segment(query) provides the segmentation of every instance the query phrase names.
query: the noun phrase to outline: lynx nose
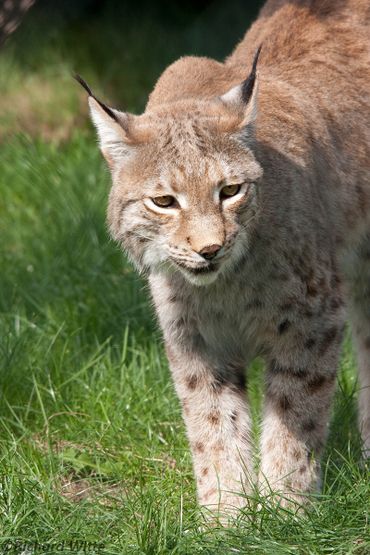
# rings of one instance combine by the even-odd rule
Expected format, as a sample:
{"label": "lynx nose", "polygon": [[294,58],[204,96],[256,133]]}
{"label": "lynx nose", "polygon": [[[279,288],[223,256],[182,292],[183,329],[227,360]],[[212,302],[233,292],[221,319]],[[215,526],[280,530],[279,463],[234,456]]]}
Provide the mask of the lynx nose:
{"label": "lynx nose", "polygon": [[220,250],[222,245],[217,244],[213,244],[204,247],[197,253],[207,260],[213,259],[219,251]]}

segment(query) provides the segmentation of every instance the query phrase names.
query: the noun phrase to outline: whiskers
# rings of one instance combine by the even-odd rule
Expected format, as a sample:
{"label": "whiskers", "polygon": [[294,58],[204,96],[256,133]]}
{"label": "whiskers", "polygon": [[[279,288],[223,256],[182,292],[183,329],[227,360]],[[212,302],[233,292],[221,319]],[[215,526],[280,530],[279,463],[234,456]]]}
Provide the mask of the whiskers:
{"label": "whiskers", "polygon": [[133,235],[140,239],[144,240],[148,242],[150,242],[154,240],[156,238],[140,231],[135,231]]}
{"label": "whiskers", "polygon": [[176,244],[171,243],[171,239],[167,233],[159,233],[148,226],[136,225],[122,232],[122,238],[123,246],[132,253],[140,269],[170,272],[179,270],[187,276],[202,277],[223,274],[236,262],[243,256],[248,247],[248,230],[256,216],[255,212],[242,222],[229,227],[225,241],[222,247],[215,257],[210,260],[206,260],[184,243]]}
{"label": "whiskers", "polygon": [[140,243],[147,243],[152,242],[156,239],[157,235],[149,233],[151,232],[146,228],[134,227],[130,229],[123,229],[120,233],[118,239],[119,240],[124,243],[126,242],[131,243],[135,242],[135,240],[139,240]]}

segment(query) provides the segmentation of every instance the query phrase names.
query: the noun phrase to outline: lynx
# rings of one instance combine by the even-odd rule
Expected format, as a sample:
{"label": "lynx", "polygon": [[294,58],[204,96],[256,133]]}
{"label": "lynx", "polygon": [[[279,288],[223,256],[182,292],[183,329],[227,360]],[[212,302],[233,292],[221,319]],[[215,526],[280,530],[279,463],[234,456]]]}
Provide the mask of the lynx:
{"label": "lynx", "polygon": [[97,129],[101,150],[109,165],[113,184],[109,197],[108,220],[112,236],[121,244],[139,270],[146,273],[162,330],[174,384],[181,404],[194,464],[199,503],[217,512],[243,506],[253,484],[254,468],[245,369],[253,358],[260,355],[266,363],[265,392],[260,451],[261,463],[255,480],[261,492],[274,491],[282,503],[303,503],[320,485],[320,458],[326,438],[344,327],[348,313],[358,356],[359,378],[359,423],[365,455],[370,453],[370,8],[368,0],[268,0],[245,37],[224,63],[203,57],[182,57],[163,72],[149,98],[144,114],[137,116],[113,109],[99,101],[80,78],[88,92],[91,117]]}

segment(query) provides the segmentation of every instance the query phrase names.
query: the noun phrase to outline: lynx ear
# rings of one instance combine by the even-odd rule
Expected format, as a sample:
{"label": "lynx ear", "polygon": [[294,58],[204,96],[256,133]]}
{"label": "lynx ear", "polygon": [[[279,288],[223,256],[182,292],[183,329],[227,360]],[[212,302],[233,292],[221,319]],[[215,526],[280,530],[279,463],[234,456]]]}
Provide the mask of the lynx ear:
{"label": "lynx ear", "polygon": [[87,84],[80,76],[76,75],[75,78],[89,94],[89,105],[91,118],[97,130],[98,137],[101,150],[109,165],[112,169],[114,165],[129,153],[133,141],[130,135],[130,120],[132,116],[109,107],[96,98]]}
{"label": "lynx ear", "polygon": [[109,111],[102,107],[101,103],[90,95],[89,100],[90,113],[92,120],[97,130],[101,150],[108,163],[111,167],[118,162],[124,157],[128,155],[132,144],[129,133],[129,122],[130,116],[123,112],[106,107]]}
{"label": "lynx ear", "polygon": [[222,102],[230,109],[234,112],[238,114],[238,129],[242,128],[254,122],[257,116],[257,103],[258,83],[257,64],[262,46],[259,46],[254,57],[254,59],[251,71],[245,81],[229,90],[229,91],[220,97]]}

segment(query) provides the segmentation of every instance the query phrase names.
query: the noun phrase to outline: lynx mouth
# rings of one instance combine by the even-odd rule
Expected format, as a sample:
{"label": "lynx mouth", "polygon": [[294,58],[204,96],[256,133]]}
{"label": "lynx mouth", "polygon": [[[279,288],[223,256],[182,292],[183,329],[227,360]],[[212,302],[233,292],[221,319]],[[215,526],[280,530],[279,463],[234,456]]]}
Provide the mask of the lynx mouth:
{"label": "lynx mouth", "polygon": [[187,281],[194,285],[199,286],[209,285],[214,282],[219,274],[220,264],[210,263],[205,266],[197,267],[191,267],[177,260],[173,260],[173,263],[183,275]]}
{"label": "lynx mouth", "polygon": [[174,261],[174,262],[180,269],[185,271],[192,275],[196,276],[201,275],[207,275],[215,272],[219,269],[219,265],[214,263],[210,263],[205,266],[197,267],[190,267],[187,265],[178,261]]}

